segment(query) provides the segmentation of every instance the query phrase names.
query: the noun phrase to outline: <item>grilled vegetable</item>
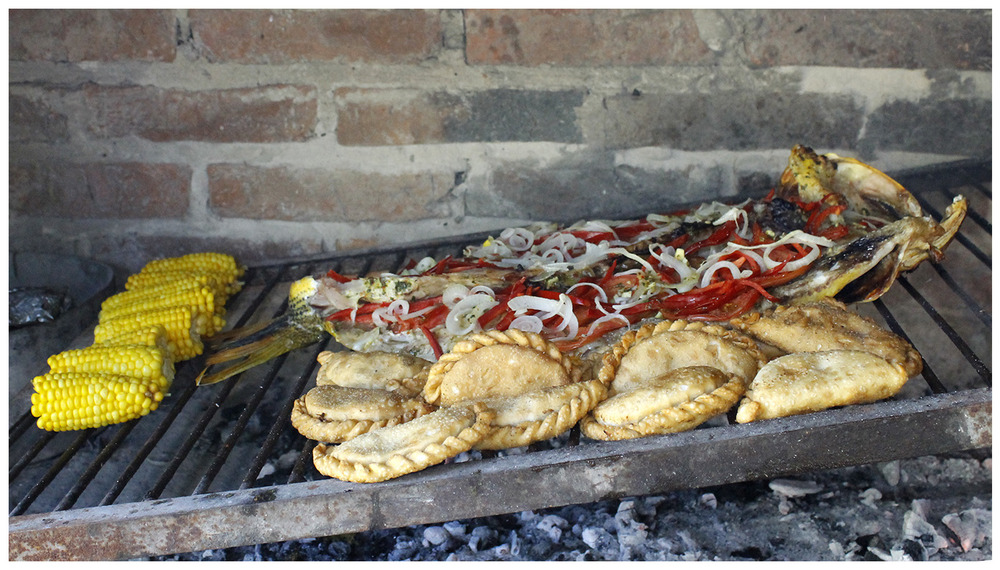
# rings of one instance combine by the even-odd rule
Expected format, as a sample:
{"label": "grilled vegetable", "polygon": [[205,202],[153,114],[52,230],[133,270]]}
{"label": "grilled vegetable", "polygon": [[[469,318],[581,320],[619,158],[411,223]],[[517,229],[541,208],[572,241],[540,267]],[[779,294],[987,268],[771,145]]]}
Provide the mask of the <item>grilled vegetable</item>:
{"label": "grilled vegetable", "polygon": [[171,385],[174,375],[174,362],[167,357],[166,352],[156,347],[133,345],[113,345],[109,346],[96,345],[81,349],[69,350],[51,356],[47,362],[52,373],[72,372],[110,374],[154,380],[166,390]]}
{"label": "grilled vegetable", "polygon": [[100,323],[134,314],[175,307],[187,307],[194,310],[198,333],[207,336],[212,335],[225,325],[221,315],[225,311],[217,304],[214,292],[208,287],[196,285],[152,295],[143,294],[142,290],[122,293],[112,296],[108,301],[114,301],[109,308],[106,300],[99,315]]}
{"label": "grilled vegetable", "polygon": [[170,349],[176,361],[186,360],[202,354],[203,345],[196,321],[196,312],[188,307],[171,307],[162,309],[138,313],[104,321],[96,326],[94,333],[96,343],[104,343],[126,334],[132,334],[158,324],[164,328]]}
{"label": "grilled vegetable", "polygon": [[157,379],[88,372],[52,372],[32,379],[35,392],[32,396],[31,414],[38,418],[37,424],[39,428],[50,431],[79,430],[123,422],[143,416],[156,409],[164,397],[166,389]]}
{"label": "grilled vegetable", "polygon": [[151,261],[144,266],[139,274],[147,274],[183,271],[190,273],[198,273],[207,272],[216,273],[225,277],[227,281],[232,281],[243,275],[244,269],[238,265],[233,257],[227,254],[212,252],[202,252],[176,257],[160,259]]}
{"label": "grilled vegetable", "polygon": [[174,354],[165,329],[162,325],[155,324],[146,327],[127,332],[119,336],[109,338],[99,343],[95,343],[95,346],[136,345],[154,347],[163,351],[171,361],[177,361]]}
{"label": "grilled vegetable", "polygon": [[927,259],[937,261],[965,218],[965,200],[959,195],[940,222],[925,214],[912,194],[888,176],[856,160],[819,154],[801,145],[794,147],[778,186],[766,197],[737,204],[705,203],[697,208],[629,221],[588,221],[561,228],[549,223],[508,229],[479,246],[466,247],[462,258],[423,259],[395,274],[346,276],[331,272],[294,282],[289,297],[290,312],[269,323],[232,331],[206,362],[211,365],[242,359],[237,365],[201,376],[202,385],[222,380],[282,353],[318,340],[321,327],[347,348],[363,352],[377,350],[406,353],[434,361],[464,335],[479,331],[517,329],[539,333],[559,347],[580,356],[599,348],[606,334],[652,319],[724,322],[770,302],[792,304],[833,297],[850,302],[875,300],[887,290],[899,274]]}
{"label": "grilled vegetable", "polygon": [[166,290],[183,286],[192,282],[209,287],[221,298],[227,298],[242,289],[242,283],[236,278],[232,278],[229,272],[209,270],[194,271],[184,270],[177,270],[142,272],[134,274],[128,277],[125,286],[126,292],[140,291],[151,292],[162,287]]}

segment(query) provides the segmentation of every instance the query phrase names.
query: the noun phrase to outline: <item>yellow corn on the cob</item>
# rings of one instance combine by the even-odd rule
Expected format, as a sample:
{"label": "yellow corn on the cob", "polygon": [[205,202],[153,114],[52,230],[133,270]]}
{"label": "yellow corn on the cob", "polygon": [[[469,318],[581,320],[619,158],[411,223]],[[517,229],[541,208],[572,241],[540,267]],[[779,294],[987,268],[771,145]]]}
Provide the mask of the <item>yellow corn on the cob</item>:
{"label": "yellow corn on the cob", "polygon": [[175,361],[176,359],[172,352],[172,347],[166,335],[166,331],[162,325],[156,324],[131,331],[119,336],[114,337],[95,344],[108,346],[119,345],[137,345],[154,347],[162,350],[170,360]]}
{"label": "yellow corn on the cob", "polygon": [[[214,292],[210,288],[196,285],[192,287],[176,290],[159,295],[148,296],[137,292],[127,292],[114,295],[102,304],[102,308],[98,316],[98,322],[121,317],[136,313],[176,306],[189,306],[200,314],[209,316],[225,309],[216,305]],[[112,301],[109,307],[107,301]],[[206,320],[206,325],[211,323]]]}
{"label": "yellow corn on the cob", "polygon": [[102,311],[114,311],[135,303],[183,294],[189,294],[193,291],[199,291],[203,289],[208,289],[213,293],[215,308],[217,312],[224,308],[224,304],[228,296],[225,285],[220,283],[218,279],[208,274],[190,275],[179,279],[152,284],[147,287],[143,287],[118,293],[105,299],[101,306]]}
{"label": "yellow corn on the cob", "polygon": [[143,416],[156,409],[167,391],[154,379],[109,374],[78,372],[50,373],[33,378],[34,393],[31,398],[31,414],[38,418],[37,423],[39,428],[50,431],[60,431],[84,429],[128,421]]}
{"label": "yellow corn on the cob", "polygon": [[97,325],[94,332],[95,343],[104,343],[114,338],[140,330],[153,325],[160,325],[164,328],[175,362],[192,358],[202,353],[203,347],[200,334],[196,331],[195,312],[189,307],[171,307],[163,309],[133,314],[119,318],[111,319]]}
{"label": "yellow corn on the cob", "polygon": [[134,274],[128,277],[125,286],[126,291],[149,290],[161,287],[175,287],[177,282],[188,282],[193,280],[203,285],[210,286],[219,296],[228,297],[239,291],[242,287],[242,282],[223,271],[203,270],[173,270],[142,272]]}
{"label": "yellow corn on the cob", "polygon": [[49,357],[47,362],[51,372],[71,372],[112,374],[156,380],[164,389],[168,389],[173,380],[175,371],[173,361],[167,357],[167,352],[155,347],[135,345],[94,345],[87,348],[68,350]]}
{"label": "yellow corn on the cob", "polygon": [[227,254],[212,252],[202,252],[176,257],[153,260],[146,264],[139,273],[151,273],[182,270],[190,272],[210,270],[227,276],[227,280],[234,280],[243,274],[243,268],[237,264],[234,258]]}

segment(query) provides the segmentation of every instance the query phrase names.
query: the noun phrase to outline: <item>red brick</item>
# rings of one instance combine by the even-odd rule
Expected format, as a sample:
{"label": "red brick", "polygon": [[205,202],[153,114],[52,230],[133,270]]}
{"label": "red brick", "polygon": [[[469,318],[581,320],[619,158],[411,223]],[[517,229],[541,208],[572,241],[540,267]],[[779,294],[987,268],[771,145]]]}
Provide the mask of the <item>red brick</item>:
{"label": "red brick", "polygon": [[38,98],[15,95],[9,95],[9,142],[63,142],[68,139],[67,116],[53,109],[44,101]]}
{"label": "red brick", "polygon": [[937,68],[952,68],[991,71],[992,52],[991,45],[992,29],[990,11],[858,10],[768,10],[759,12],[737,12],[737,16],[746,20],[743,38],[747,56],[752,64],[760,66],[813,65],[848,67]]}
{"label": "red brick", "polygon": [[109,87],[90,84],[83,88],[89,115],[88,130],[98,137],[120,137],[132,135],[158,142],[184,140],[219,142],[267,142],[304,141],[312,135],[316,122],[317,104],[315,87],[276,85],[262,87],[201,91],[147,87]]}
{"label": "red brick", "polygon": [[339,143],[345,145],[388,145],[450,143],[459,142],[546,141],[578,143],[583,141],[577,124],[576,109],[582,105],[585,95],[584,90],[491,89],[479,91],[460,92],[401,90],[380,90],[344,88],[337,91],[338,107],[337,135]]}
{"label": "red brick", "polygon": [[700,64],[712,62],[713,55],[700,37],[692,13],[686,10],[639,10],[467,10],[466,15],[466,56],[468,63],[485,65],[512,64],[531,66],[546,65],[590,66]]}
{"label": "red brick", "polygon": [[9,14],[9,59],[23,61],[115,61],[119,60],[174,61],[176,54],[176,19],[170,10],[12,10]]}
{"label": "red brick", "polygon": [[169,164],[120,163],[110,164],[98,163],[86,164],[44,164],[11,165],[9,173],[10,194],[9,203],[12,212],[34,217],[77,218],[83,219],[98,218],[126,219],[131,218],[182,218],[188,213],[191,172],[187,166]]}
{"label": "red brick", "polygon": [[444,121],[450,110],[434,105],[426,94],[415,92],[397,92],[392,101],[380,102],[371,100],[379,94],[371,90],[360,90],[348,88],[338,90],[336,96],[343,101],[339,106],[337,125],[337,141],[343,145],[385,145],[430,144],[444,142]]}
{"label": "red brick", "polygon": [[218,215],[224,217],[297,221],[357,222],[368,221],[410,221],[436,216],[433,204],[447,195],[454,183],[454,173],[434,173],[376,174],[342,170],[302,169],[286,167],[259,167],[242,164],[215,164],[208,167],[210,207]]}
{"label": "red brick", "polygon": [[189,13],[189,20],[196,43],[210,61],[246,63],[283,63],[305,61],[336,61],[386,63],[414,63],[422,61],[441,49],[443,28],[438,11],[408,10],[337,10],[315,11],[261,10],[194,10]]}

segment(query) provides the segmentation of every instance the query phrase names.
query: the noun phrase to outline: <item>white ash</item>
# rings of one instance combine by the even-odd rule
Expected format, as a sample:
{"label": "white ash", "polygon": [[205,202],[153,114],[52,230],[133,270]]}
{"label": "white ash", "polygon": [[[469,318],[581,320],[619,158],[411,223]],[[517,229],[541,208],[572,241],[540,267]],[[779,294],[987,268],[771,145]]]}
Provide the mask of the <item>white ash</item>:
{"label": "white ash", "polygon": [[471,560],[811,560],[850,561],[873,560],[992,560],[992,461],[966,456],[927,457],[700,489],[673,492],[660,495],[612,499],[593,503],[403,528],[189,553],[151,558],[157,560]]}

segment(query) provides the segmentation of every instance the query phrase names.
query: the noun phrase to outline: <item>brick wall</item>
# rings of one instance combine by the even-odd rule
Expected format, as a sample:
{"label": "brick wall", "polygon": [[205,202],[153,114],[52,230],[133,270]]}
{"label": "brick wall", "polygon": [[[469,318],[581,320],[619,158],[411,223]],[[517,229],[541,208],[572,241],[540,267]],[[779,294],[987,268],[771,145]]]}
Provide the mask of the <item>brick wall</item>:
{"label": "brick wall", "polygon": [[501,227],[531,219],[565,219],[660,210],[678,202],[721,197],[772,183],[795,143],[859,157],[888,170],[991,153],[991,13],[987,11],[487,11],[473,10],[353,11],[9,11],[9,214],[11,251],[75,252],[132,272],[150,258],[205,249],[227,250],[249,263],[410,241]]}

